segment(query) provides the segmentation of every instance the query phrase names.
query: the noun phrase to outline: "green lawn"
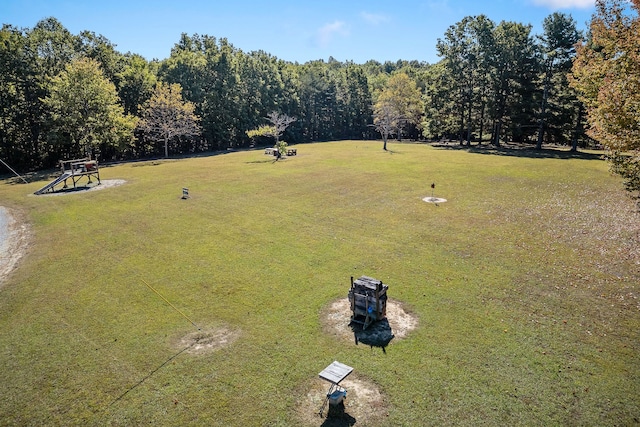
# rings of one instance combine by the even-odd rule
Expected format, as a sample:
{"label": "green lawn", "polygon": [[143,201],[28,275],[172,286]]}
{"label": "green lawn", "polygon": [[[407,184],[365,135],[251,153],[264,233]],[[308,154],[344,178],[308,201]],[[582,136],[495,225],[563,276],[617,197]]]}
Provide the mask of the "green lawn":
{"label": "green lawn", "polygon": [[[354,367],[359,378],[376,385],[385,397],[389,413],[372,425],[523,425],[636,425],[640,423],[640,251],[640,220],[619,182],[596,155],[573,156],[558,152],[460,150],[390,142],[391,153],[382,151],[382,142],[346,141],[298,146],[298,155],[275,163],[260,150],[184,159],[102,166],[101,179],[126,179],[124,186],[62,196],[31,196],[46,180],[24,185],[12,179],[0,180],[0,204],[21,213],[31,226],[32,244],[25,258],[0,291],[0,425],[182,425],[295,426],[304,388],[334,359]],[[370,275],[389,284],[389,296],[405,304],[419,319],[419,327],[402,340],[393,340],[386,351],[340,340],[323,331],[320,317],[328,304],[347,295],[350,276]],[[225,329],[237,337],[230,344],[204,354],[183,353],[178,341],[196,330],[189,319],[206,331]],[[423,201],[436,183],[435,195],[449,200],[437,206]],[[146,286],[146,282],[173,304],[184,317]],[[189,187],[191,199],[181,200],[182,187]]]}

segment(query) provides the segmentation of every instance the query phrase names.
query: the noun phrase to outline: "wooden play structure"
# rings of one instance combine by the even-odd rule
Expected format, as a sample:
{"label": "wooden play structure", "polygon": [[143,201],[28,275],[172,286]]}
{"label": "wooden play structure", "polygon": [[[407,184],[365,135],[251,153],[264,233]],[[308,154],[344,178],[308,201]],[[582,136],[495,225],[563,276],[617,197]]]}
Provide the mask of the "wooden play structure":
{"label": "wooden play structure", "polygon": [[355,323],[361,323],[364,330],[373,322],[386,318],[386,314],[387,292],[388,286],[383,284],[382,281],[366,276],[362,276],[355,280],[351,276],[351,287],[349,291],[348,296],[352,312],[351,321]]}
{"label": "wooden play structure", "polygon": [[37,191],[33,194],[39,195],[48,192],[55,192],[56,186],[63,184],[62,190],[68,189],[67,181],[71,180],[74,189],[77,188],[77,185],[80,180],[85,177],[88,179],[87,185],[93,183],[92,178],[95,178],[100,185],[100,180],[98,162],[89,158],[82,158],[84,159],[65,160],[59,162],[62,174],[60,176]]}
{"label": "wooden play structure", "polygon": [[346,398],[347,390],[338,384],[353,372],[353,368],[337,361],[334,361],[319,373],[320,378],[330,383],[331,385],[319,413],[321,417],[328,402],[329,406],[327,417],[341,417],[344,413],[344,398]]}

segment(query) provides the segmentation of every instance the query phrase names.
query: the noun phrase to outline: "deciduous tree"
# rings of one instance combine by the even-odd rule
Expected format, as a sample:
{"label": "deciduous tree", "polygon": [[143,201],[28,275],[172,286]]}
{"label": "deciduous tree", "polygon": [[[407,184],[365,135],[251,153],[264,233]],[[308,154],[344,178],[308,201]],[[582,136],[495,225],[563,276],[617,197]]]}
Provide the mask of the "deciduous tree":
{"label": "deciduous tree", "polygon": [[286,114],[274,111],[267,115],[267,119],[271,122],[275,131],[272,136],[274,137],[277,143],[282,135],[285,131],[291,124],[298,119],[291,117]]}
{"label": "deciduous tree", "polygon": [[199,119],[194,113],[195,108],[192,103],[183,101],[182,96],[182,90],[180,84],[169,84],[160,82],[156,86],[150,99],[146,102],[142,112],[142,117],[138,124],[138,129],[143,133],[144,137],[154,142],[158,142],[164,144],[164,155],[168,158],[169,144],[173,139],[184,137],[190,138],[200,135]]}
{"label": "deciduous tree", "polygon": [[373,126],[376,131],[380,133],[383,140],[383,150],[387,151],[387,142],[389,137],[397,133],[401,127],[401,123],[406,119],[399,111],[396,106],[387,100],[379,100],[374,107],[373,122]]}
{"label": "deciduous tree", "polygon": [[49,108],[42,102],[49,94],[50,79],[59,74],[76,55],[74,50],[77,40],[55,18],[48,18],[37,23],[34,28],[21,30],[4,24],[0,34],[0,154],[13,165],[31,168],[37,168],[50,165],[59,159],[61,145],[50,145],[51,118]]}
{"label": "deciduous tree", "polygon": [[157,81],[156,73],[154,69],[154,63],[148,63],[144,58],[139,55],[126,55],[124,58],[125,66],[118,76],[119,83],[119,95],[123,105],[125,113],[137,116],[142,105],[150,98]]}
{"label": "deciduous tree", "polygon": [[[374,126],[380,132],[379,126],[386,127],[392,125],[396,127],[389,132],[385,132],[387,136],[394,134],[400,139],[407,125],[418,125],[421,121],[421,117],[423,113],[424,109],[420,91],[417,87],[415,81],[411,80],[405,73],[398,73],[390,77],[379,95],[374,108]],[[384,148],[386,151],[386,139],[384,142]]]}
{"label": "deciduous tree", "polygon": [[267,119],[271,122],[271,125],[262,125],[256,129],[245,132],[250,138],[263,137],[273,137],[275,141],[274,145],[282,155],[283,154],[288,144],[284,141],[280,141],[280,138],[285,131],[292,123],[296,121],[296,118],[291,117],[286,114],[274,111],[267,115]]}
{"label": "deciduous tree", "polygon": [[55,128],[56,140],[60,143],[70,143],[76,145],[76,151],[84,151],[86,155],[90,156],[96,148],[121,145],[128,142],[132,139],[135,122],[135,117],[124,115],[114,85],[105,78],[97,62],[92,59],[83,58],[70,62],[59,75],[52,79],[50,95],[43,101],[51,110]]}
{"label": "deciduous tree", "polygon": [[623,0],[597,0],[595,13],[590,24],[590,38],[584,43],[577,46],[577,58],[574,63],[572,85],[580,91],[581,97],[587,108],[588,122],[590,126],[588,133],[608,150],[613,171],[624,178],[626,187],[629,191],[640,192],[640,5],[640,0],[633,0],[631,5]]}

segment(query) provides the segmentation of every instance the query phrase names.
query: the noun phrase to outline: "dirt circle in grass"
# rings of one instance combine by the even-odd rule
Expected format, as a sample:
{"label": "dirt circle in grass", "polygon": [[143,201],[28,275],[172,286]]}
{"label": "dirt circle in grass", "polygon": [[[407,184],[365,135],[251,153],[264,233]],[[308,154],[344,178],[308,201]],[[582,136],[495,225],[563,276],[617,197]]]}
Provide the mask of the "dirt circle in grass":
{"label": "dirt circle in grass", "polygon": [[103,180],[99,183],[95,182],[81,186],[72,187],[67,189],[63,189],[52,192],[46,192],[39,195],[40,196],[57,196],[77,194],[102,190],[119,186],[124,184],[128,181],[121,179],[114,179],[112,180]]}
{"label": "dirt circle in grass", "polygon": [[339,384],[348,391],[344,402],[344,414],[342,418],[331,417],[327,418],[328,404],[323,408],[322,415],[320,412],[331,384],[318,378],[302,386],[299,391],[299,399],[294,413],[300,426],[314,426],[331,427],[361,425],[385,425],[384,421],[388,415],[388,406],[384,395],[376,384],[370,381],[359,378],[355,372]]}
{"label": "dirt circle in grass", "polygon": [[191,332],[177,339],[174,346],[190,354],[203,354],[215,351],[232,344],[240,335],[239,331],[226,327],[220,327],[218,328],[204,328],[200,330]]}
{"label": "dirt circle in grass", "polygon": [[408,334],[418,326],[418,319],[416,315],[406,310],[404,305],[399,301],[391,299],[387,300],[386,319],[373,323],[363,331],[358,326],[351,324],[351,309],[348,297],[332,301],[321,313],[321,322],[325,332],[346,341],[354,342],[356,337],[363,343],[383,347],[396,340],[405,338]]}
{"label": "dirt circle in grass", "polygon": [[435,197],[426,197],[422,199],[424,202],[437,204],[439,203],[443,203],[447,202],[447,199]]}

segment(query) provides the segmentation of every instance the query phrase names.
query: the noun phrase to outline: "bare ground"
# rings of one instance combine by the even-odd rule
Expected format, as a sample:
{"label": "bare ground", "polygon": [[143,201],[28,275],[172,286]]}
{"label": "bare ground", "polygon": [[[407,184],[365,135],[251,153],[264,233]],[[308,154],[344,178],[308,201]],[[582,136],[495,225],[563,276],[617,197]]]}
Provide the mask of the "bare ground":
{"label": "bare ground", "polygon": [[28,249],[31,238],[30,228],[28,224],[24,222],[20,222],[16,219],[18,215],[16,211],[11,211],[6,208],[0,207],[0,215],[4,220],[0,221],[0,225],[4,224],[4,229],[0,231],[0,289],[6,279],[16,266]]}
{"label": "bare ground", "polygon": [[345,409],[343,418],[328,417],[328,407],[324,407],[322,413],[320,412],[331,384],[318,378],[314,379],[303,386],[299,393],[300,397],[294,412],[300,426],[309,426],[336,427],[359,425],[385,425],[384,421],[388,415],[388,405],[384,395],[376,384],[361,377],[358,377],[355,372],[339,384],[347,390],[347,395],[344,401]]}
{"label": "bare ground", "polygon": [[345,341],[356,342],[356,338],[361,343],[383,348],[395,340],[406,338],[408,334],[418,326],[418,318],[399,301],[391,299],[387,300],[386,319],[374,323],[364,330],[360,326],[351,324],[351,314],[350,303],[346,297],[332,302],[321,312],[321,323],[325,332]]}
{"label": "bare ground", "polygon": [[240,332],[227,327],[219,327],[217,328],[206,328],[190,333],[175,340],[174,347],[181,349],[187,349],[185,353],[196,354],[204,354],[215,351],[231,344],[240,336]]}
{"label": "bare ground", "polygon": [[100,184],[95,183],[91,185],[80,186],[64,190],[59,190],[54,192],[48,193],[43,193],[37,197],[48,196],[59,196],[85,193],[91,191],[97,191],[115,187],[125,184],[127,180],[117,179],[112,180],[101,180]]}

